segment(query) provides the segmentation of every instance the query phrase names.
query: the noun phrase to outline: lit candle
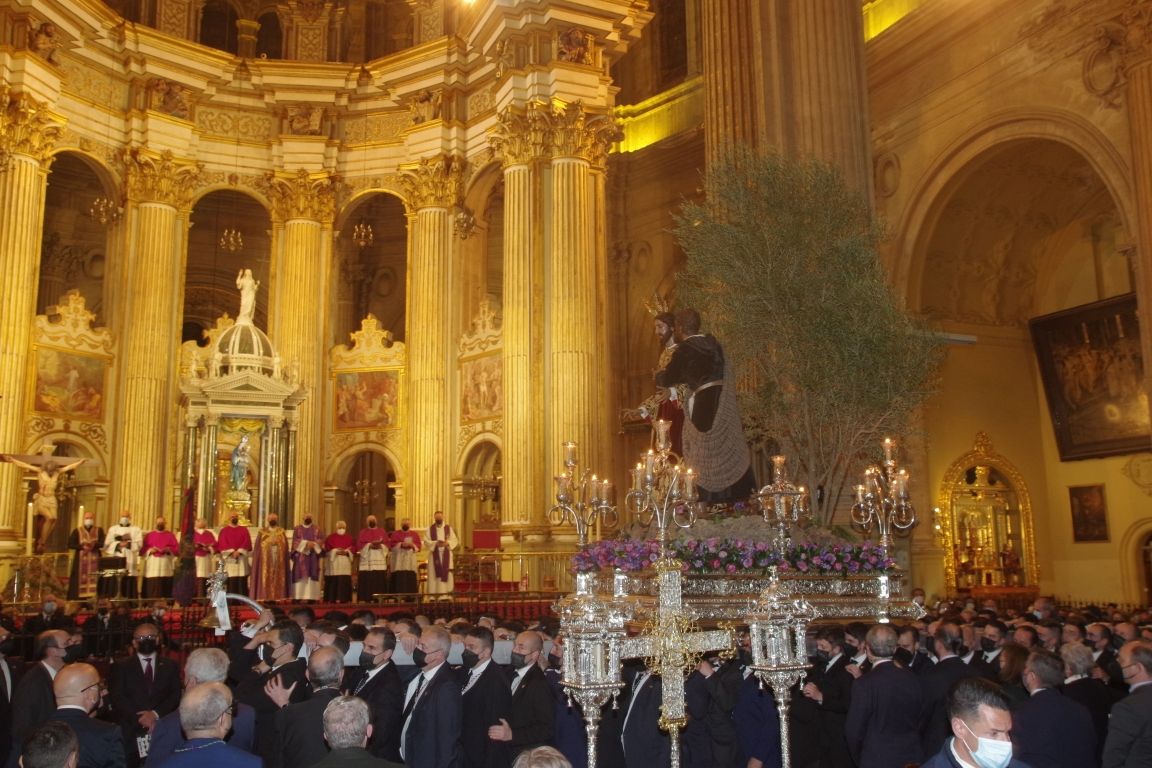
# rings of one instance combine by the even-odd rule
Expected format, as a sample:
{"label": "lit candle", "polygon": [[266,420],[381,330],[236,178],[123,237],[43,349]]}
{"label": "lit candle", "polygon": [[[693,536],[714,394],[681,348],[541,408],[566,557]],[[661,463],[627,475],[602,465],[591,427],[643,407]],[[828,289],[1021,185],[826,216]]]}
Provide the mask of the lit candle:
{"label": "lit candle", "polygon": [[565,463],[571,466],[576,464],[576,452],[577,444],[573,441],[567,441],[562,444],[565,452]]}
{"label": "lit candle", "polygon": [[645,470],[646,478],[650,478],[654,475],[655,456],[654,452],[649,448],[645,458]]}
{"label": "lit candle", "polygon": [[600,489],[600,485],[596,475],[594,474],[591,479],[590,485],[591,503],[596,504],[600,499],[599,493]]}
{"label": "lit candle", "polygon": [[670,446],[669,431],[672,422],[663,419],[654,421],[653,427],[656,439],[656,446],[657,450],[662,451],[668,450]]}
{"label": "lit candle", "polygon": [[632,490],[641,491],[643,474],[643,467],[641,463],[637,463],[636,467],[632,472],[633,483]]}
{"label": "lit candle", "polygon": [[865,488],[863,484],[858,484],[855,486],[856,502],[858,504],[862,504],[864,500],[864,494]]}
{"label": "lit candle", "polygon": [[908,487],[909,475],[905,469],[900,469],[897,474],[897,478],[899,482],[897,497],[901,500],[907,500],[908,496]]}
{"label": "lit candle", "polygon": [[696,477],[693,469],[689,467],[683,475],[685,493],[684,491],[685,498],[692,499],[695,495],[695,489]]}
{"label": "lit candle", "polygon": [[893,459],[894,441],[890,438],[886,437],[883,442],[883,446],[885,459],[885,462],[891,462]]}
{"label": "lit candle", "polygon": [[565,472],[555,478],[557,489],[557,496],[560,501],[565,502],[567,501],[570,487],[570,478]]}
{"label": "lit candle", "polygon": [[602,480],[602,485],[600,499],[606,504],[610,503],[611,499],[611,495],[612,485],[609,479]]}

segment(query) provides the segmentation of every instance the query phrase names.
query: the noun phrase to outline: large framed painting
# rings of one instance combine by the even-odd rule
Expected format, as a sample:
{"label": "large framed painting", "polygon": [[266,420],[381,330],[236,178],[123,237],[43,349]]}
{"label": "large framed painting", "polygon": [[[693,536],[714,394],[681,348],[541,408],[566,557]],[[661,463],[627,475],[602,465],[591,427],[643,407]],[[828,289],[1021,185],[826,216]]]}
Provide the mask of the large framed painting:
{"label": "large framed painting", "polygon": [[1109,535],[1105,489],[1105,485],[1069,486],[1069,493],[1073,532],[1074,542],[1109,542]]}
{"label": "large framed painting", "polygon": [[502,357],[498,354],[490,354],[462,360],[460,364],[460,403],[462,423],[483,421],[492,418],[497,418],[502,415]]}
{"label": "large framed painting", "polygon": [[49,416],[90,421],[102,421],[104,417],[107,376],[110,365],[110,358],[48,346],[37,345],[33,348],[32,407],[35,412]]}
{"label": "large framed painting", "polygon": [[1147,394],[1144,390],[1140,335],[1134,293],[1032,319],[1030,327],[1061,460],[1076,460],[1147,451],[1152,437]]}
{"label": "large framed painting", "polygon": [[399,426],[400,404],[400,369],[395,369],[346,371],[334,375],[334,414],[333,425],[335,430],[356,430],[394,428]]}

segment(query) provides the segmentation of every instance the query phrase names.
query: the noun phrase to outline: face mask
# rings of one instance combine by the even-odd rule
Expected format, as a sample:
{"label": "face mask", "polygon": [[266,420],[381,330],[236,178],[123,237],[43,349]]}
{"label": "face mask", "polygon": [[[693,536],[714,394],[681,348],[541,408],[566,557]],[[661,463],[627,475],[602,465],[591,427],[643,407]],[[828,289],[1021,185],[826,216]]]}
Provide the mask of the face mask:
{"label": "face mask", "polygon": [[278,521],[276,520],[270,520],[269,519],[268,524],[270,528],[274,528],[278,526]]}
{"label": "face mask", "polygon": [[44,605],[44,613],[52,613],[56,611],[57,605],[55,602],[46,602]]}
{"label": "face mask", "polygon": [[119,525],[126,527],[130,524],[130,518],[126,517],[121,517],[119,520]]}
{"label": "face mask", "polygon": [[155,618],[159,619],[163,619],[166,613],[166,611],[162,610],[158,610],[153,613]]}
{"label": "face mask", "polygon": [[514,651],[511,654],[511,664],[514,669],[518,670],[524,668],[527,663],[525,655]]}
{"label": "face mask", "polygon": [[274,666],[274,657],[275,651],[270,644],[265,643],[260,646],[260,659],[266,664],[270,666]]}
{"label": "face mask", "polygon": [[78,644],[70,646],[65,649],[65,654],[64,659],[65,663],[72,663],[77,662],[83,659],[87,656],[86,650],[82,644]]}
{"label": "face mask", "polygon": [[1122,638],[1118,636],[1114,635],[1111,640],[1111,644],[1114,650],[1118,651],[1122,648],[1126,641]]}
{"label": "face mask", "polygon": [[375,654],[366,651],[362,651],[359,656],[359,666],[363,668],[371,669],[375,667]]}
{"label": "face mask", "polygon": [[339,528],[338,527],[337,532],[339,535],[343,535],[347,532],[345,528]]}
{"label": "face mask", "polygon": [[562,658],[551,654],[548,654],[548,662],[549,668],[557,671],[561,670],[562,666]]}
{"label": "face mask", "polygon": [[476,666],[479,660],[479,655],[469,650],[466,649],[461,652],[464,667],[469,670]]}
{"label": "face mask", "polygon": [[[979,768],[1006,768],[1011,761],[1013,753],[1013,746],[1011,741],[1002,741],[980,737],[977,737],[977,750],[970,750],[974,761]],[[965,722],[965,728],[970,734],[975,735],[971,730]]]}
{"label": "face mask", "polygon": [[373,521],[368,523],[368,527],[371,528],[375,528],[377,525],[377,523]]}
{"label": "face mask", "polygon": [[100,617],[104,617],[108,615],[108,610],[104,608],[100,608],[97,612]]}
{"label": "face mask", "polygon": [[166,529],[166,525],[161,523],[162,524],[157,524],[156,529],[158,531],[163,531]]}
{"label": "face mask", "polygon": [[830,652],[825,650],[817,649],[814,654],[817,659],[822,662],[826,663],[830,660],[831,656]]}
{"label": "face mask", "polygon": [[918,595],[913,597],[913,602],[919,606],[923,606],[925,601],[923,596]]}
{"label": "face mask", "polygon": [[905,648],[900,647],[896,649],[893,656],[893,660],[906,667],[910,666],[913,661],[913,654]]}
{"label": "face mask", "polygon": [[313,521],[314,520],[310,517],[306,517],[304,520],[304,524],[307,526],[311,526]]}
{"label": "face mask", "polygon": [[410,530],[410,525],[408,524],[403,524],[402,527],[402,531],[406,531]]}
{"label": "face mask", "polygon": [[94,524],[94,521],[90,519],[86,519],[83,524],[85,528],[92,528]]}
{"label": "face mask", "polygon": [[422,668],[426,663],[426,652],[419,648],[415,648],[412,653],[412,658],[415,666]]}
{"label": "face mask", "polygon": [[437,518],[435,521],[435,525],[439,526],[443,524],[443,522],[442,518]]}
{"label": "face mask", "polygon": [[153,654],[157,649],[157,641],[154,639],[145,639],[137,641],[137,648],[139,653],[146,656]]}
{"label": "face mask", "polygon": [[206,529],[202,527],[198,527],[195,529],[196,533],[203,533],[205,530]]}
{"label": "face mask", "polygon": [[980,646],[983,651],[989,653],[995,651],[997,646],[995,641],[989,638],[985,637],[980,639]]}
{"label": "face mask", "polygon": [[233,525],[237,525],[239,521],[239,517],[232,517],[229,522]]}

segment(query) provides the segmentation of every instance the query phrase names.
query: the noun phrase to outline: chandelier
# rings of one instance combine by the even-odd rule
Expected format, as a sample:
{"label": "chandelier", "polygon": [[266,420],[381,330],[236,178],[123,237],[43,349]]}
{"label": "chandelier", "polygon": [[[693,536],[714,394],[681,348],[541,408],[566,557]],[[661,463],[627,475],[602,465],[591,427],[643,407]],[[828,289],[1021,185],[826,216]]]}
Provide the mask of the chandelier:
{"label": "chandelier", "polygon": [[242,234],[239,230],[232,228],[225,228],[219,240],[219,247],[224,250],[234,253],[243,248],[243,238]]}
{"label": "chandelier", "polygon": [[875,522],[880,534],[880,544],[887,552],[891,550],[893,529],[901,531],[911,528],[917,521],[916,514],[908,494],[909,473],[903,468],[898,468],[894,455],[895,441],[886,437],[883,442],[884,460],[882,467],[870,466],[864,471],[864,483],[855,486],[855,500],[851,514],[853,523],[869,531]]}
{"label": "chandelier", "polygon": [[119,220],[122,210],[118,204],[106,196],[100,196],[95,199],[91,205],[88,212],[89,217],[103,226],[113,223]]}
{"label": "chandelier", "polygon": [[353,242],[361,249],[367,248],[373,244],[374,240],[374,234],[372,226],[362,219],[353,227],[352,238]]}
{"label": "chandelier", "polygon": [[579,546],[587,546],[589,529],[596,523],[601,521],[613,528],[618,522],[617,510],[611,502],[612,489],[610,480],[601,480],[587,468],[580,472],[576,449],[578,443],[567,441],[563,443],[565,470],[555,477],[557,503],[549,510],[549,521],[554,527],[573,523],[576,527]]}

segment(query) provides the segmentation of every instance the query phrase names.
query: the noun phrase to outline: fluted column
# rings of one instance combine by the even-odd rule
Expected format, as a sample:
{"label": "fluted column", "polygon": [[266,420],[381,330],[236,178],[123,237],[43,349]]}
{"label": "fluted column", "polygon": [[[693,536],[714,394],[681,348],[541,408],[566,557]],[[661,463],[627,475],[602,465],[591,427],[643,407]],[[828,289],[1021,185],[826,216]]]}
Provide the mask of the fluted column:
{"label": "fluted column", "polygon": [[[0,85],[0,254],[0,348],[0,452],[24,452],[24,418],[26,403],[29,342],[36,304],[47,174],[53,148],[62,127],[44,105],[24,96],[11,97],[6,86]],[[19,469],[8,463],[0,463],[0,541],[12,541],[23,507],[20,501],[21,478]]]}
{"label": "fluted column", "polygon": [[703,72],[705,91],[705,141],[707,162],[710,167],[738,145],[764,149],[766,144],[781,148],[783,137],[770,134],[765,115],[778,115],[779,111],[762,109],[766,102],[775,101],[776,89],[769,88],[764,68],[778,50],[777,41],[762,39],[759,18],[772,12],[778,0],[764,0],[762,4],[739,0],[701,0]]}
{"label": "fluted column", "polygon": [[172,389],[172,357],[179,344],[180,285],[184,229],[181,211],[186,211],[202,168],[196,164],[175,159],[169,151],[158,155],[139,149],[125,154],[130,212],[128,247],[125,258],[126,308],[121,336],[121,375],[116,412],[118,417],[112,475],[112,509],[130,508],[138,519],[150,519],[164,511],[167,505],[170,424]]}
{"label": "fluted column", "polygon": [[605,454],[603,441],[607,416],[603,409],[605,381],[596,375],[599,368],[597,358],[604,351],[604,327],[598,289],[603,249],[596,241],[595,203],[603,197],[604,176],[591,169],[603,167],[608,147],[619,131],[609,117],[588,115],[578,103],[557,109],[551,116],[552,139],[551,188],[547,218],[551,223],[545,269],[546,364],[545,368],[546,450],[550,468],[562,467],[562,441],[576,440],[582,465],[599,470]]}
{"label": "fluted column", "polygon": [[322,394],[324,390],[324,320],[331,270],[331,235],[335,206],[335,182],[328,173],[312,174],[302,169],[293,174],[269,174],[261,184],[271,202],[281,244],[274,251],[269,335],[285,365],[298,367],[300,384],[310,395],[297,409],[294,449],[287,452],[286,485],[281,498],[282,516],[297,522],[306,512],[319,513],[323,504],[320,480],[322,453]]}
{"label": "fluted column", "polygon": [[548,454],[543,447],[542,395],[540,370],[535,289],[543,280],[540,246],[540,168],[545,156],[543,117],[535,105],[525,109],[510,109],[501,114],[493,145],[501,152],[504,168],[504,233],[502,317],[503,349],[503,407],[504,437],[502,461],[501,510],[502,524],[507,527],[542,524],[546,509],[544,495],[551,467],[541,465],[539,458]]}
{"label": "fluted column", "polygon": [[[412,212],[409,263],[408,329],[410,413],[408,429],[409,443],[411,504],[408,511],[415,527],[430,525],[436,509],[452,514],[448,505],[449,479],[448,435],[451,411],[448,401],[448,375],[454,368],[449,357],[451,320],[451,208],[458,198],[463,177],[463,162],[452,156],[424,160],[413,168],[405,170],[402,178],[409,208]],[[459,526],[458,519],[448,521]]]}
{"label": "fluted column", "polygon": [[797,154],[822,160],[840,168],[849,187],[871,196],[871,160],[864,58],[863,24],[860,3],[856,0],[805,0],[790,4],[793,45],[792,68],[795,73],[793,123]]}

